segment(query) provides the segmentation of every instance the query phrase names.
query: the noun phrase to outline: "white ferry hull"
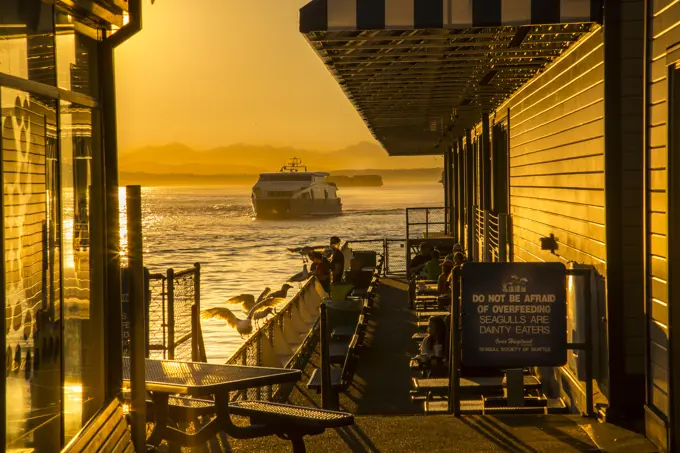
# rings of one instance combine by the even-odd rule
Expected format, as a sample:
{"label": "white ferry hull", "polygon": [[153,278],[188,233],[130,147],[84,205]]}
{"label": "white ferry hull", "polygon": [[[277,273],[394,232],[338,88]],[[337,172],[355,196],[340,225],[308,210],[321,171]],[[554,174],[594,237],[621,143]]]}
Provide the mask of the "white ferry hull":
{"label": "white ferry hull", "polygon": [[340,215],[342,212],[342,206],[340,198],[328,199],[299,199],[295,198],[291,199],[259,198],[253,197],[253,206],[257,218],[268,219],[291,218],[315,216],[327,216]]}

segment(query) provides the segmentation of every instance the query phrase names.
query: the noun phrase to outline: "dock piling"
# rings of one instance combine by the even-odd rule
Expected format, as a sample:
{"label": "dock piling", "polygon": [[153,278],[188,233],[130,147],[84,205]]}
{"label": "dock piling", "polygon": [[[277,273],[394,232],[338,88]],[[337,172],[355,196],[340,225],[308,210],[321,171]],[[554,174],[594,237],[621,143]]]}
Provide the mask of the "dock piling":
{"label": "dock piling", "polygon": [[130,345],[130,371],[132,431],[132,439],[136,449],[143,452],[146,442],[146,394],[145,383],[146,329],[145,312],[144,279],[142,229],[141,186],[127,186],[126,191],[129,283],[130,327],[131,332]]}

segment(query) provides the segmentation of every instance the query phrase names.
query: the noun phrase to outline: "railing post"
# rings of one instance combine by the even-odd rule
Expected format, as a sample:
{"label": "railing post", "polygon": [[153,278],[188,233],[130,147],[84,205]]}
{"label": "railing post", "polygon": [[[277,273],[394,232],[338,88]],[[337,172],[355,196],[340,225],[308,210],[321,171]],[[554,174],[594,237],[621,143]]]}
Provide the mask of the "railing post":
{"label": "railing post", "polygon": [[327,309],[326,305],[323,301],[320,305],[320,331],[321,365],[321,389],[322,409],[334,409],[333,404],[334,396],[330,393],[332,392],[330,374],[329,345],[329,335],[327,323]]}
{"label": "railing post", "polygon": [[594,376],[593,363],[594,354],[592,316],[593,303],[591,283],[592,275],[592,271],[588,271],[585,275],[584,293],[586,304],[585,317],[586,333],[585,331],[586,354],[585,380],[586,394],[586,415],[589,417],[595,417],[594,402],[594,389],[593,380]]}
{"label": "railing post", "polygon": [[130,372],[132,431],[132,439],[136,450],[145,451],[146,429],[146,399],[145,376],[145,324],[143,246],[141,192],[141,186],[127,186],[126,191],[128,250],[128,269],[129,281],[128,288],[130,311]]}
{"label": "railing post", "polygon": [[405,273],[410,280],[410,276],[409,267],[411,254],[410,251],[409,241],[410,237],[409,218],[409,208],[406,208],[406,229],[405,252],[405,256],[406,268]]}
{"label": "railing post", "polygon": [[458,285],[452,284],[451,289],[450,341],[450,351],[451,365],[449,371],[449,387],[448,412],[452,414],[456,417],[460,417],[460,370],[461,366],[460,319],[460,305],[459,295],[455,288],[460,288],[460,281]]}
{"label": "railing post", "polygon": [[409,212],[409,208],[406,208],[406,239],[408,240],[410,236],[410,231]]}
{"label": "railing post", "polygon": [[149,346],[150,341],[149,322],[149,308],[151,296],[150,283],[150,274],[149,270],[145,266],[144,271],[144,296],[145,318],[145,357],[149,357],[150,353]]}
{"label": "railing post", "polygon": [[383,241],[384,260],[383,263],[383,275],[387,277],[387,272],[389,261],[389,246],[387,238],[384,238]]}
{"label": "railing post", "polygon": [[472,216],[473,221],[470,227],[472,231],[470,235],[471,239],[471,242],[470,246],[471,250],[471,257],[475,262],[479,262],[479,246],[477,236],[478,238],[478,225],[477,206],[472,204]]}
{"label": "railing post", "polygon": [[490,247],[489,246],[489,211],[484,209],[483,226],[484,231],[483,240],[483,262],[487,262],[490,261],[489,256]]}
{"label": "railing post", "polygon": [[429,238],[429,208],[425,208],[425,238]]}
{"label": "railing post", "polygon": [[499,262],[507,262],[507,214],[502,213],[498,215],[499,244]]}
{"label": "railing post", "polygon": [[167,321],[168,335],[167,345],[168,355],[168,359],[174,360],[175,346],[175,339],[174,330],[175,326],[174,309],[174,270],[170,267],[167,271],[167,289],[168,297],[167,295],[168,311],[167,309],[168,317]]}
{"label": "railing post", "polygon": [[195,269],[194,274],[194,303],[192,307],[192,361],[200,361],[199,332],[201,328],[200,323],[200,263],[195,263],[194,266]]}

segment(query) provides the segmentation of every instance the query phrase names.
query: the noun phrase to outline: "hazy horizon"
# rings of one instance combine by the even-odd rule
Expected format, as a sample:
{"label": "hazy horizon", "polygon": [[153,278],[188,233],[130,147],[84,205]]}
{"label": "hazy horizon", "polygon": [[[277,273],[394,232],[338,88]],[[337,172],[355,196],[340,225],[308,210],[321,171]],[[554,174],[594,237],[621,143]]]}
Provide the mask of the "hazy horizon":
{"label": "hazy horizon", "polygon": [[214,175],[255,174],[276,171],[292,157],[300,158],[310,171],[370,170],[395,170],[434,169],[443,167],[443,160],[440,156],[389,157],[378,144],[364,141],[345,147],[328,151],[290,147],[279,147],[268,145],[259,145],[237,144],[229,146],[221,146],[200,150],[181,143],[150,146],[122,152],[119,157],[120,171],[129,173]]}

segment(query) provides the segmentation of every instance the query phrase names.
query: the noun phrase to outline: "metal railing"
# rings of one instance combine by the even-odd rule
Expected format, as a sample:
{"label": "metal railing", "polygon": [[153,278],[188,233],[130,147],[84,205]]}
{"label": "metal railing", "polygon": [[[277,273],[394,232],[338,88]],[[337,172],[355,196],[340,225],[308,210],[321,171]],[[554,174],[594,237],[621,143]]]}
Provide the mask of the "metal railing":
{"label": "metal railing", "polygon": [[481,210],[474,206],[475,211],[473,227],[474,228],[473,235],[474,242],[470,247],[471,258],[475,261],[482,262],[503,262],[510,261],[508,257],[512,246],[511,240],[512,236],[509,233],[509,225],[510,217],[506,214],[497,214],[487,210]]}
{"label": "metal railing", "polygon": [[[279,310],[248,338],[226,363],[252,366],[283,367],[291,369],[304,369],[318,342],[319,336],[318,324],[319,316],[319,307],[325,292],[315,278],[310,278],[284,307]],[[232,400],[247,399],[277,401],[286,400],[294,385],[274,385],[241,391],[232,396]]]}
{"label": "metal railing", "polygon": [[383,275],[405,275],[407,267],[406,239],[386,238],[384,239],[349,240],[349,244],[354,249],[353,245],[357,244],[356,251],[368,251],[375,252],[377,256],[384,256],[383,271]]}
{"label": "metal railing", "polygon": [[145,288],[147,313],[147,353],[149,357],[175,360],[198,361],[206,361],[206,357],[200,324],[200,263],[196,263],[193,267],[176,272],[171,268],[167,270],[166,274],[145,272]]}
{"label": "metal railing", "polygon": [[425,207],[423,208],[406,208],[406,239],[428,238],[451,235],[449,220],[450,207]]}

